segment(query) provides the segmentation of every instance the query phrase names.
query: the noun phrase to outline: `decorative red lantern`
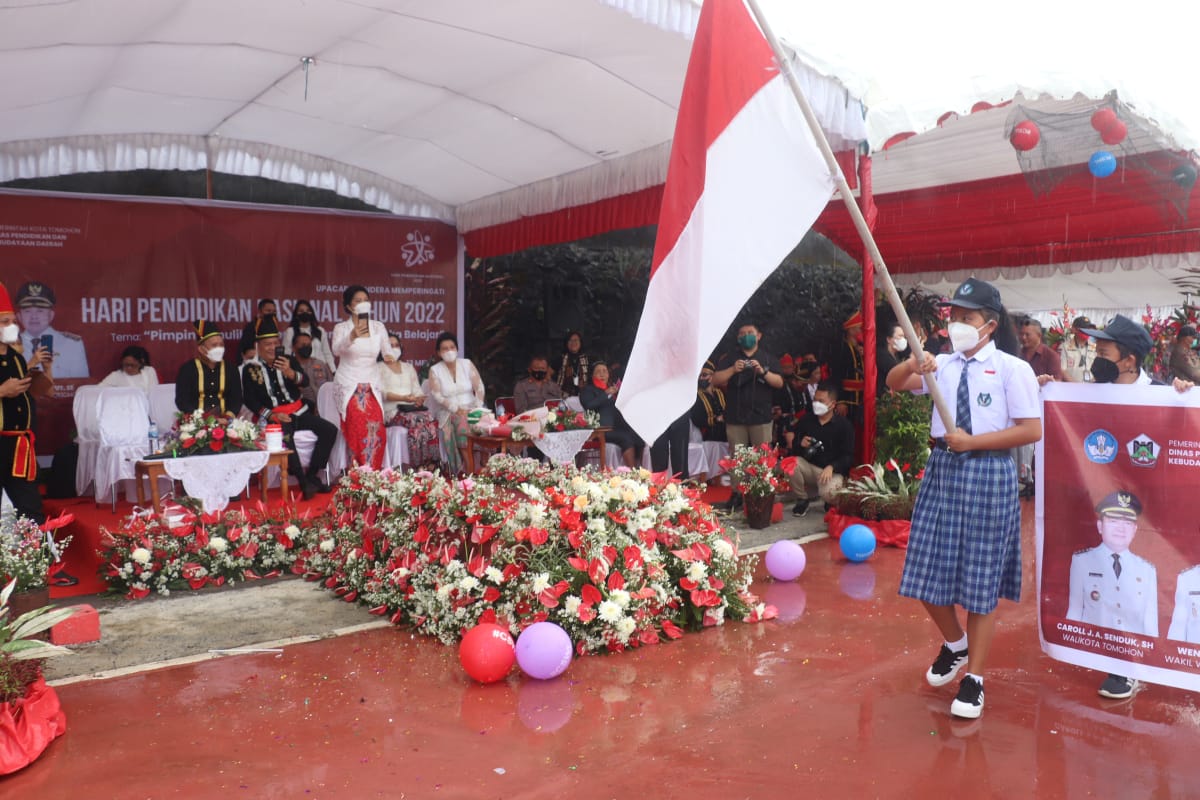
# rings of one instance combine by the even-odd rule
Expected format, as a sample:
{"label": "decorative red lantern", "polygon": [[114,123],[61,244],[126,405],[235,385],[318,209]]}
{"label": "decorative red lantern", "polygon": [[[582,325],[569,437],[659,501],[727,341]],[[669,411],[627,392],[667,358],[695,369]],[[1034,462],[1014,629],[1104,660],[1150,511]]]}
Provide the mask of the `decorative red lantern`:
{"label": "decorative red lantern", "polygon": [[1094,129],[1102,134],[1111,126],[1115,123],[1119,122],[1117,115],[1111,108],[1103,107],[1094,112],[1091,118],[1091,124]]}
{"label": "decorative red lantern", "polygon": [[1037,146],[1040,140],[1040,131],[1037,125],[1033,122],[1029,120],[1024,120],[1014,127],[1010,136],[1010,142],[1015,149],[1019,151],[1027,151],[1031,150]]}
{"label": "decorative red lantern", "polygon": [[1118,119],[1114,118],[1113,122],[1107,127],[1100,131],[1102,140],[1105,144],[1112,145],[1118,144],[1126,138],[1127,134],[1127,127],[1125,123]]}

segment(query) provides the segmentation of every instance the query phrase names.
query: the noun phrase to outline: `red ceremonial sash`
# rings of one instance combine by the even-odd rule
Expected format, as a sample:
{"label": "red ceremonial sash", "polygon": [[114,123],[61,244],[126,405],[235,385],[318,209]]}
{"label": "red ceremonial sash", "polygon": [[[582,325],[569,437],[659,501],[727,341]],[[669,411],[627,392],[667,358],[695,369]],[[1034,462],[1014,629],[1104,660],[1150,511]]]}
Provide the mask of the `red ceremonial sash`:
{"label": "red ceremonial sash", "polygon": [[0,431],[0,436],[13,437],[18,437],[16,445],[11,473],[13,477],[29,480],[35,480],[37,473],[37,462],[35,454],[35,435],[30,429],[22,431]]}

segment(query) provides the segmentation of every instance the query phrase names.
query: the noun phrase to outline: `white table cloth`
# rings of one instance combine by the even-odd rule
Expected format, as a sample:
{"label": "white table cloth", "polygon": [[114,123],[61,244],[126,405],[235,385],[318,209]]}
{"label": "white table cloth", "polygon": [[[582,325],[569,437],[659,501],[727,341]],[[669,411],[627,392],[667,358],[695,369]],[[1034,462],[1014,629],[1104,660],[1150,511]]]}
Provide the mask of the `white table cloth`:
{"label": "white table cloth", "polygon": [[265,468],[271,454],[264,450],[249,451],[163,459],[164,470],[172,479],[181,481],[188,496],[201,500],[206,513],[221,511],[228,505],[230,497],[239,494],[246,486],[251,475]]}
{"label": "white table cloth", "polygon": [[542,438],[534,440],[533,444],[550,459],[558,464],[572,464],[576,456],[594,432],[589,429],[555,432],[543,432]]}

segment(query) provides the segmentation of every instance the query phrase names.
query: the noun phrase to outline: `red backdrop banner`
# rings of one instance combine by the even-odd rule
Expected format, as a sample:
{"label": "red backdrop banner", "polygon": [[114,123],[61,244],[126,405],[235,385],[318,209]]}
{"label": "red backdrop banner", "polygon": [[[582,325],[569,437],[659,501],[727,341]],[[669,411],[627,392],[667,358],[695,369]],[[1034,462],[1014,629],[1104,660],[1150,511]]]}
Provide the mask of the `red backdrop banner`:
{"label": "red backdrop banner", "polygon": [[38,453],[48,454],[70,439],[73,428],[71,401],[77,386],[97,383],[118,366],[121,351],[131,343],[146,347],[163,383],[173,382],[179,365],[194,353],[193,321],[203,317],[222,329],[230,359],[234,356],[243,326],[253,317],[259,298],[275,299],[281,325],[289,323],[296,300],[310,300],[326,334],[344,317],[340,296],[347,283],[363,284],[372,294],[373,316],[404,337],[406,361],[426,359],[440,330],[460,331],[460,276],[456,230],[444,223],[378,214],[213,203],[0,192],[0,276],[15,301],[21,285],[32,282],[42,297],[53,296],[52,315],[34,309],[21,324],[32,332],[51,335],[56,358],[56,396],[38,407]]}
{"label": "red backdrop banner", "polygon": [[[1038,453],[1039,622],[1043,648],[1051,657],[1097,670],[1200,691],[1200,573],[1199,494],[1195,488],[1200,475],[1200,400],[1197,390],[1181,395],[1169,387],[1074,384],[1051,384],[1046,387],[1044,409],[1045,434]],[[1096,505],[1107,498],[1131,519],[1140,504],[1135,529],[1128,524],[1102,535]],[[1112,553],[1119,554],[1119,572]]]}

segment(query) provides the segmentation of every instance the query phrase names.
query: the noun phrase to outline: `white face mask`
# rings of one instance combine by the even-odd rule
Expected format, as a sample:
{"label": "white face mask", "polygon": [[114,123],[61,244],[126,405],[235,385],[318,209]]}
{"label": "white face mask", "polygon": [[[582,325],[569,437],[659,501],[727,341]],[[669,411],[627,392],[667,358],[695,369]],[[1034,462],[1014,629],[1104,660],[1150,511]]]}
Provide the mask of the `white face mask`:
{"label": "white face mask", "polygon": [[447,363],[454,363],[457,358],[457,350],[449,350],[451,351],[446,351],[441,354],[442,360]]}
{"label": "white face mask", "polygon": [[892,343],[893,349],[897,352],[905,352],[908,348],[908,344],[906,338],[903,336],[893,338]]}
{"label": "white face mask", "polygon": [[980,330],[971,325],[959,322],[952,322],[946,327],[954,352],[966,352],[977,346],[980,341]]}
{"label": "white face mask", "polygon": [[368,301],[364,301],[357,304],[354,308],[355,314],[360,315],[370,314],[371,310],[371,303]]}
{"label": "white face mask", "polygon": [[210,348],[207,352],[207,358],[215,362],[219,362],[222,361],[225,353],[225,348],[221,346]]}
{"label": "white face mask", "polygon": [[0,328],[0,342],[7,344],[14,344],[19,340],[20,330],[19,326],[15,322]]}
{"label": "white face mask", "polygon": [[819,401],[814,401],[813,406],[813,411],[816,416],[821,417],[827,414],[831,409],[828,405]]}

